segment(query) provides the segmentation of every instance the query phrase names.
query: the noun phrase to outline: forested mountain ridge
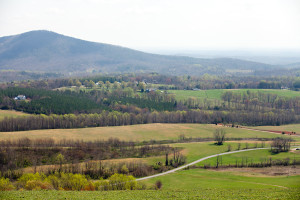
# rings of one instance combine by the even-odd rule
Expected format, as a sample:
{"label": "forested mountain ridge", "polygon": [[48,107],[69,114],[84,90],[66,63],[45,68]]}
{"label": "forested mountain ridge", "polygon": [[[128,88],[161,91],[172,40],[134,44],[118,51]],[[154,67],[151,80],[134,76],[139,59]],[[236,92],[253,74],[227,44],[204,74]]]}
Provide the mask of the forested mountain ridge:
{"label": "forested mountain ridge", "polygon": [[20,71],[24,70],[42,72],[57,72],[61,73],[78,72],[96,72],[107,73],[118,72],[122,73],[127,72],[156,72],[165,74],[180,75],[185,74],[200,75],[205,73],[219,75],[231,73],[251,73],[256,70],[261,69],[272,69],[276,66],[254,62],[228,58],[208,59],[195,58],[182,56],[169,56],[146,53],[118,46],[100,43],[90,42],[62,35],[48,31],[32,31],[17,35],[2,37],[0,39],[0,70],[16,70]]}

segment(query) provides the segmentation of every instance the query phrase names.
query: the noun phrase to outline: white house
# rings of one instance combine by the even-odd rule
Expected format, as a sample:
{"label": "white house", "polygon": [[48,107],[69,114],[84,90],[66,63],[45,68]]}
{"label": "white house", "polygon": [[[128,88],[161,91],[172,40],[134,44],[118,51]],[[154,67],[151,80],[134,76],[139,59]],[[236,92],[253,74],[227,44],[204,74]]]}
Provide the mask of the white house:
{"label": "white house", "polygon": [[24,95],[19,95],[13,99],[17,100],[26,100],[26,96]]}

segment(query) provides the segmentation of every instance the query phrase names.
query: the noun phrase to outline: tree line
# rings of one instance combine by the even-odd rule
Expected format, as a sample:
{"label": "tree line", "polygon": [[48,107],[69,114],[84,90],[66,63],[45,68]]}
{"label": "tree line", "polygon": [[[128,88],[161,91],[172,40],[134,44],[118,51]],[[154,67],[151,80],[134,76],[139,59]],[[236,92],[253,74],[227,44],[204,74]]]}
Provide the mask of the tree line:
{"label": "tree line", "polygon": [[203,89],[245,89],[249,88],[258,89],[279,89],[282,87],[287,87],[296,90],[300,89],[300,81],[298,77],[293,74],[286,76],[250,76],[218,75],[220,76],[206,74],[199,76],[192,76],[188,75],[178,76],[165,75],[156,73],[130,73],[124,74],[105,75],[101,74],[78,78],[71,77],[69,78],[45,79],[32,81],[28,80],[20,82],[10,82],[1,84],[0,87],[15,86],[19,86],[48,89],[52,89],[69,86],[78,86],[84,85],[90,87],[95,86],[95,83],[101,82],[107,85],[113,85],[118,81],[123,87],[126,85],[131,85],[136,90],[138,89],[136,84],[133,82],[139,82],[146,81],[147,83],[160,84],[159,89],[167,89],[184,90],[182,89],[190,90],[194,88]]}
{"label": "tree line", "polygon": [[12,118],[5,117],[4,119],[0,121],[0,132],[15,131],[19,131],[43,129],[54,129],[77,128],[93,127],[112,126],[117,126],[152,123],[202,123],[206,124],[227,123],[236,123],[242,125],[276,125],[292,123],[299,123],[300,119],[299,116],[284,110],[279,114],[272,112],[267,112],[263,113],[255,111],[242,111],[238,112],[234,111],[213,111],[191,110],[186,111],[171,111],[173,112],[166,111],[158,112],[156,111],[136,114],[132,113],[124,113],[116,111],[108,112],[107,110],[100,113],[88,114],[82,114],[74,115],[76,114],[54,115],[35,115]]}
{"label": "tree line", "polygon": [[259,91],[253,92],[249,90],[245,92],[236,92],[226,91],[222,96],[222,100],[228,102],[228,104],[232,103],[233,104],[237,104],[236,107],[242,108],[246,110],[246,109],[250,109],[255,110],[253,109],[261,110],[264,108],[268,108],[284,110],[289,110],[293,111],[297,114],[300,114],[300,98],[298,97],[294,97],[290,98],[278,96],[277,94],[273,94]]}

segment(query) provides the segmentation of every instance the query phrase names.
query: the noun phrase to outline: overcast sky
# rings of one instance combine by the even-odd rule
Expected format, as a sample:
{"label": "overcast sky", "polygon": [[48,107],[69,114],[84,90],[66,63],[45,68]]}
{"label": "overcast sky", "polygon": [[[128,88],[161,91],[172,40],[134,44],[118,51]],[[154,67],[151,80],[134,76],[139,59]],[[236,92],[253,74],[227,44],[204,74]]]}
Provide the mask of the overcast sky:
{"label": "overcast sky", "polygon": [[0,36],[16,34],[28,31],[45,29],[86,40],[114,44],[137,49],[224,49],[300,49],[300,0],[0,0]]}

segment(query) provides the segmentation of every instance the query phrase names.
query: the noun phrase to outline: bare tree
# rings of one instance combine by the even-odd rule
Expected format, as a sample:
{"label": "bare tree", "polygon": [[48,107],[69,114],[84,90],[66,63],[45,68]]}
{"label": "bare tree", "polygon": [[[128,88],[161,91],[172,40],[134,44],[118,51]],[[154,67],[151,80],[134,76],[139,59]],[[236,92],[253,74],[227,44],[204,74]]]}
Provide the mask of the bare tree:
{"label": "bare tree", "polygon": [[216,168],[220,167],[218,166],[221,165],[222,165],[222,157],[218,155],[216,159]]}
{"label": "bare tree", "polygon": [[237,149],[240,150],[241,146],[241,143],[238,143]]}
{"label": "bare tree", "polygon": [[225,137],[226,133],[224,129],[216,129],[214,133],[214,138],[216,142],[215,144],[218,145],[223,145],[224,140],[225,142]]}
{"label": "bare tree", "polygon": [[230,144],[228,144],[227,147],[228,152],[232,150],[230,149],[232,149]]}
{"label": "bare tree", "polygon": [[272,143],[271,146],[271,151],[274,153],[285,152],[289,151],[291,145],[291,141],[293,141],[289,138],[275,138]]}

